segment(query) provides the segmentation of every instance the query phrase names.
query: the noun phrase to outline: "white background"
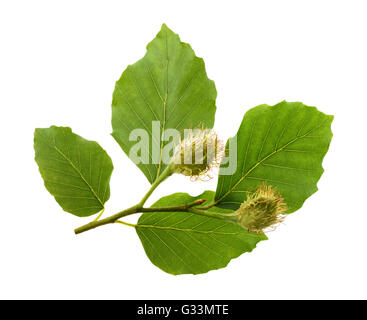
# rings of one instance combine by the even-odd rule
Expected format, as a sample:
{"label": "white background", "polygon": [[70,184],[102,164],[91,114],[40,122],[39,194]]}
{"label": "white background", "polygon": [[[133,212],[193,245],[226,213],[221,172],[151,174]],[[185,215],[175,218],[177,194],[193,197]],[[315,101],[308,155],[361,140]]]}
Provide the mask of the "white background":
{"label": "white background", "polygon": [[[213,1],[15,1],[0,1],[0,127],[1,133],[0,182],[1,194],[0,221],[0,298],[37,298],[200,299],[315,298],[367,298],[366,258],[367,198],[366,182],[367,50],[367,1]],[[114,84],[128,64],[134,63],[144,55],[146,44],[155,36],[163,22],[193,46],[197,55],[205,59],[208,76],[215,81],[218,90],[216,128],[224,140],[235,133],[246,110],[261,103],[274,104],[284,99],[316,106],[325,113],[335,115],[332,144],[323,164],[325,172],[318,184],[319,191],[310,198],[300,210],[288,217],[285,222],[252,252],[231,261],[227,268],[201,275],[172,276],[161,271],[149,262],[133,229],[120,225],[105,226],[78,236],[73,235],[74,228],[92,219],[81,219],[64,212],[45,189],[34,160],[33,133],[35,127],[48,127],[52,124],[68,126],[87,139],[99,141],[112,157],[115,168],[111,182],[111,198],[105,211],[108,215],[137,202],[149,186],[144,176],[126,156],[110,135],[111,98]],[[171,192],[185,191],[195,195],[206,189],[215,190],[216,179],[206,183],[193,183],[183,177],[173,177],[156,191],[150,203]]]}

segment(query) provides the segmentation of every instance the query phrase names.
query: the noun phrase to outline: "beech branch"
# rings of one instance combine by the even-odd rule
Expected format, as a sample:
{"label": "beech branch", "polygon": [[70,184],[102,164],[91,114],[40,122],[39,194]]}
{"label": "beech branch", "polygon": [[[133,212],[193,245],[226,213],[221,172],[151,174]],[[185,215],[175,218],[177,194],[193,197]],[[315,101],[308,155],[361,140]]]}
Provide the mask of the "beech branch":
{"label": "beech branch", "polygon": [[129,208],[119,212],[109,217],[99,220],[91,222],[74,230],[75,234],[79,234],[106,224],[115,223],[119,219],[126,216],[137,213],[150,212],[189,212],[190,208],[200,205],[206,201],[205,199],[199,199],[192,202],[185,204],[177,206],[161,207],[155,207],[145,208],[138,205]]}

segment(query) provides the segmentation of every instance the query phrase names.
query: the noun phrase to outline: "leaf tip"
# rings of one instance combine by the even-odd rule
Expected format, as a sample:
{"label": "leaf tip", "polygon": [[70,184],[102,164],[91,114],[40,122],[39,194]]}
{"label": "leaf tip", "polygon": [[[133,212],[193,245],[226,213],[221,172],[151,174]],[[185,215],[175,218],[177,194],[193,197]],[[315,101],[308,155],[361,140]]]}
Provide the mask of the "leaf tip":
{"label": "leaf tip", "polygon": [[163,23],[161,27],[161,31],[168,31],[172,32],[172,30],[168,27],[166,23]]}

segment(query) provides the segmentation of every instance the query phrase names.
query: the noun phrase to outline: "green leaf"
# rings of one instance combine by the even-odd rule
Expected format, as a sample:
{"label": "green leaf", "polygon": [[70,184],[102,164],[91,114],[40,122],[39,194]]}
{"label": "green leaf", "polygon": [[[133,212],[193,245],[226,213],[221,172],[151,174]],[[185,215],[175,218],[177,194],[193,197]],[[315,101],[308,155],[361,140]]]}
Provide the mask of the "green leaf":
{"label": "green leaf", "polygon": [[[145,213],[140,217],[136,230],[147,255],[152,263],[164,271],[175,275],[182,274],[198,274],[225,267],[231,259],[238,257],[243,253],[252,251],[258,242],[267,239],[264,234],[251,233],[236,224],[213,218],[184,212],[155,212],[151,213]],[[193,197],[185,193],[177,193],[161,198],[152,207],[177,206],[200,199],[207,199],[206,205],[213,202],[215,192],[207,191],[197,197]],[[228,212],[232,211],[212,207],[211,211]]]}
{"label": "green leaf", "polygon": [[254,191],[262,183],[274,186],[284,198],[288,208],[287,214],[300,208],[308,197],[317,191],[317,183],[323,172],[322,161],[328,149],[332,137],[331,126],[333,116],[326,115],[313,107],[306,106],[299,102],[288,102],[284,101],[274,106],[261,105],[249,110],[245,115],[237,134],[233,139],[237,138],[237,169],[233,175],[220,175],[215,198],[218,206],[225,208],[237,209],[246,198],[246,192]]}
{"label": "green leaf", "polygon": [[104,203],[109,199],[110,193],[109,182],[113,167],[112,161],[105,151],[96,142],[86,140],[72,132],[71,128],[51,126],[53,127],[42,129],[39,128],[35,130],[34,139],[35,157],[46,188],[55,198],[59,204],[64,210],[77,216],[83,217],[92,215],[100,211],[104,208]]}
{"label": "green leaf", "polygon": [[[194,52],[189,45],[180,41],[179,36],[170,30],[164,23],[161,30],[153,41],[148,44],[145,56],[133,65],[128,66],[116,84],[113,95],[112,108],[112,123],[113,131],[112,135],[129,157],[130,148],[138,142],[129,140],[129,134],[136,128],[145,129],[149,138],[149,145],[142,143],[149,152],[148,156],[149,160],[137,165],[152,184],[167,165],[162,160],[162,150],[170,141],[161,141],[161,135],[165,129],[176,129],[182,134],[183,129],[202,127],[211,128],[214,124],[216,92],[214,82],[207,78],[203,59],[196,57]],[[153,131],[152,126],[152,121],[159,121],[157,130]]]}

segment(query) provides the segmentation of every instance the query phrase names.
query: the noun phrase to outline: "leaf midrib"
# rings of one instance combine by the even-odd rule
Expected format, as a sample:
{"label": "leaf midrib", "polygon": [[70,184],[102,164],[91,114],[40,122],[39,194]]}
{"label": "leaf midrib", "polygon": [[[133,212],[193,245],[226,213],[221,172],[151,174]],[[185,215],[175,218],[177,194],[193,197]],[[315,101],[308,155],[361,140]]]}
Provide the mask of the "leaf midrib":
{"label": "leaf midrib", "polygon": [[97,194],[81,172],[65,154],[55,145],[53,145],[47,142],[47,139],[45,139],[45,143],[50,147],[56,150],[72,167],[82,179],[91,191],[98,202],[101,204],[103,210],[104,206],[104,205],[100,198],[99,198]]}
{"label": "leaf midrib", "polygon": [[156,229],[171,230],[185,232],[199,233],[208,234],[228,235],[238,235],[242,233],[243,232],[220,232],[212,230],[205,231],[203,230],[198,230],[187,228],[180,228],[167,226],[147,225],[142,225],[138,224],[133,226],[136,228],[141,228]]}
{"label": "leaf midrib", "polygon": [[86,179],[82,173],[73,163],[60,149],[55,146],[54,147],[54,148],[64,159],[68,161],[68,162],[77,173],[79,174],[83,181],[84,181],[100,204],[101,204],[102,208],[104,208],[104,204],[103,203],[93,188]]}
{"label": "leaf midrib", "polygon": [[164,101],[163,100],[161,96],[160,96],[163,103],[163,119],[161,136],[160,155],[159,165],[157,170],[156,179],[154,180],[158,180],[162,165],[162,155],[164,144],[163,137],[165,129],[166,123],[166,113],[168,94],[168,65],[169,61],[168,56],[168,51],[167,34],[167,30],[165,30],[165,41],[166,61],[166,69],[165,67],[166,75],[166,83],[165,88],[166,86]]}

